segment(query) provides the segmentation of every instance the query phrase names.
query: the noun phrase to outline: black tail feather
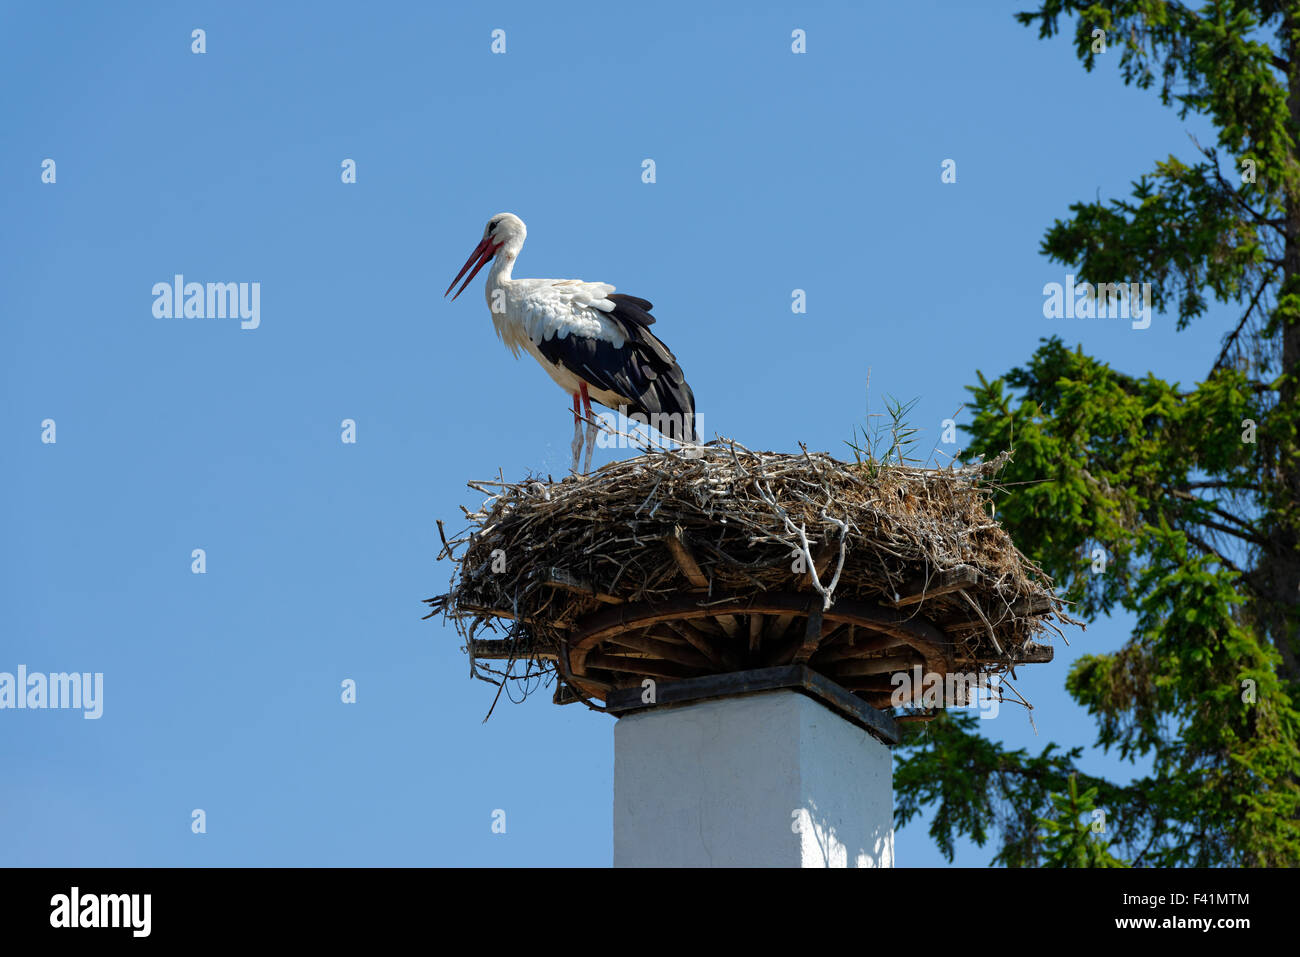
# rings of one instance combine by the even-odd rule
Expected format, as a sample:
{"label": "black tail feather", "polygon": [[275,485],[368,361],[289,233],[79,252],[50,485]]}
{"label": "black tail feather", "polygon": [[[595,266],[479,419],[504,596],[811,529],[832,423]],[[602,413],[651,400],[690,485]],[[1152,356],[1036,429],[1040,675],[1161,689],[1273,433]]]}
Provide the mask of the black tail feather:
{"label": "black tail feather", "polygon": [[653,305],[647,300],[622,294],[612,294],[607,297],[615,303],[615,309],[605,315],[619,322],[630,342],[636,344],[638,363],[647,386],[637,397],[637,406],[631,410],[646,416],[652,426],[668,437],[680,442],[697,442],[698,431],[695,427],[695,401],[693,393],[673,353],[647,328],[656,321],[650,313]]}

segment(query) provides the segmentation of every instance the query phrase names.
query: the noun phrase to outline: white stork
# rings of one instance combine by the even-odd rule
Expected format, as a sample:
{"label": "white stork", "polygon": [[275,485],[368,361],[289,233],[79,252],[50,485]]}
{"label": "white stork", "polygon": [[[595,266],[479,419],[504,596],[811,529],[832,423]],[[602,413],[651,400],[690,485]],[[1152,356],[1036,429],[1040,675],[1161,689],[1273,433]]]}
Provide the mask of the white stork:
{"label": "white stork", "polygon": [[652,304],[644,299],[615,293],[614,285],[571,279],[513,279],[510,272],[527,236],[524,222],[509,212],[492,216],[479,243],[443,296],[473,267],[452,300],[459,296],[485,264],[495,258],[484,289],[497,335],[517,358],[521,347],[533,356],[557,384],[573,397],[574,432],[572,469],[576,472],[583,447],[582,418],[587,418],[586,450],[582,473],[589,471],[597,426],[591,412],[591,400],[630,416],[639,413],[660,433],[683,444],[696,442],[694,396],[672,352],[649,330]]}

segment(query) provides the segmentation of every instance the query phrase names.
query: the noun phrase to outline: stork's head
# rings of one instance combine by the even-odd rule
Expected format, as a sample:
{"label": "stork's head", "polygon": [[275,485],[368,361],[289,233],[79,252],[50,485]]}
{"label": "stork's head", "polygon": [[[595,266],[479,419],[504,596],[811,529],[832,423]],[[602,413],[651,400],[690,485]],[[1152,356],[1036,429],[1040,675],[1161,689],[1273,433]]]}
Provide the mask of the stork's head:
{"label": "stork's head", "polygon": [[517,256],[526,235],[526,226],[520,218],[510,213],[499,213],[492,217],[485,228],[482,239],[444,294],[445,297],[472,265],[472,270],[452,299],[457,298],[464,290],[484,265],[498,255],[511,259]]}

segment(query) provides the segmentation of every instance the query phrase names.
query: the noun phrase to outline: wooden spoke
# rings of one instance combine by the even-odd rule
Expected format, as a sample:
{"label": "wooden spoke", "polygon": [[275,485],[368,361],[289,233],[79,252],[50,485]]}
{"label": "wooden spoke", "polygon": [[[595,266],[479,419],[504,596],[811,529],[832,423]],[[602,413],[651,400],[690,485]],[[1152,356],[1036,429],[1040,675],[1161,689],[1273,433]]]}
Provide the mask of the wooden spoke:
{"label": "wooden spoke", "polygon": [[825,642],[812,659],[817,668],[839,661],[859,658],[900,646],[897,638],[876,632],[849,626],[857,632],[857,643],[849,643],[841,641],[832,644]]}
{"label": "wooden spoke", "polygon": [[706,670],[711,667],[711,662],[706,656],[691,648],[665,642],[659,639],[629,632],[610,637],[609,642],[651,655],[657,658],[687,666],[699,670]]}
{"label": "wooden spoke", "polygon": [[893,655],[883,657],[852,659],[829,665],[825,672],[834,678],[880,675],[887,675],[900,671],[904,671],[919,663],[919,659],[912,655]]}
{"label": "wooden spoke", "polygon": [[736,616],[729,614],[717,614],[714,619],[726,634],[730,638],[734,639],[740,634],[740,627]]}
{"label": "wooden spoke", "polygon": [[688,621],[674,621],[665,623],[670,628],[677,632],[694,648],[709,659],[718,670],[727,671],[740,670],[741,663],[738,657]]}
{"label": "wooden spoke", "polygon": [[639,658],[595,652],[590,652],[587,657],[587,664],[592,667],[618,672],[674,679],[693,677],[697,675],[699,671],[665,661],[646,658]]}

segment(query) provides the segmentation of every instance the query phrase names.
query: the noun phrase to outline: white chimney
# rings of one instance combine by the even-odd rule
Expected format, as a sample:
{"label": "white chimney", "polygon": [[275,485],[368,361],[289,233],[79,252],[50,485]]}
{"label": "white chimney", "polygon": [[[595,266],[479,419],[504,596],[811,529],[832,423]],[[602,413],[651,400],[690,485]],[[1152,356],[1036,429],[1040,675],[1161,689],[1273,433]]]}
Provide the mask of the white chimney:
{"label": "white chimney", "polygon": [[[636,692],[623,692],[609,703],[621,715],[615,729],[614,813],[614,867],[893,867],[892,754],[883,740],[898,740],[894,721],[803,667],[766,669],[799,676],[800,689],[785,687],[701,700],[682,686],[707,683],[711,679],[660,686],[663,692],[675,691],[683,699],[645,708]],[[763,671],[722,677],[736,679]]]}

